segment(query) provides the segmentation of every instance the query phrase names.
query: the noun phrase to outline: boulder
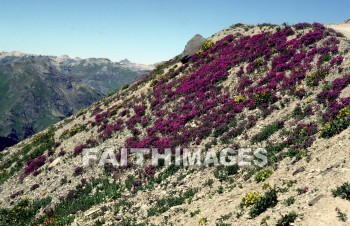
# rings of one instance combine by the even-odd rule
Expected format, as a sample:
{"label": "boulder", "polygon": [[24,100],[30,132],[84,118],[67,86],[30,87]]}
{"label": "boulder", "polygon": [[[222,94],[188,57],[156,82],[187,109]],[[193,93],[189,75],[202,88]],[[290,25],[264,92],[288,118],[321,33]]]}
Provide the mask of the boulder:
{"label": "boulder", "polygon": [[181,58],[187,55],[193,55],[200,49],[202,45],[206,40],[206,39],[201,36],[202,35],[196,34],[195,36],[188,41],[183,52],[180,56]]}

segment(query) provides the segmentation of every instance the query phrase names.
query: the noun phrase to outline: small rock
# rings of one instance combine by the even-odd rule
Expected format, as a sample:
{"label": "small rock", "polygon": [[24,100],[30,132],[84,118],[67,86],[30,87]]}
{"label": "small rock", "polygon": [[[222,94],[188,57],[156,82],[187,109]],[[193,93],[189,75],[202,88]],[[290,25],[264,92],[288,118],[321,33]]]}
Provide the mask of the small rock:
{"label": "small rock", "polygon": [[319,195],[314,198],[310,201],[309,201],[308,205],[311,206],[315,205],[323,196],[324,198],[324,195],[322,194],[320,195]]}
{"label": "small rock", "polygon": [[59,157],[53,161],[48,167],[50,168],[54,167],[61,161],[61,157]]}
{"label": "small rock", "polygon": [[95,209],[93,210],[92,210],[86,213],[85,216],[89,216],[99,211],[99,209]]}
{"label": "small rock", "polygon": [[117,215],[113,217],[115,218],[114,219],[118,221],[120,221],[124,218],[121,216]]}
{"label": "small rock", "polygon": [[200,48],[201,48],[202,44],[207,40],[201,36],[202,35],[197,34],[190,40],[188,42],[185,47],[185,49],[181,55],[181,57],[183,57],[187,55],[192,55],[196,53]]}
{"label": "small rock", "polygon": [[297,174],[302,172],[305,171],[305,167],[301,167],[299,168],[292,173],[293,176],[297,175]]}
{"label": "small rock", "polygon": [[323,176],[332,171],[332,167],[330,167],[326,168],[323,172],[322,170],[321,174]]}

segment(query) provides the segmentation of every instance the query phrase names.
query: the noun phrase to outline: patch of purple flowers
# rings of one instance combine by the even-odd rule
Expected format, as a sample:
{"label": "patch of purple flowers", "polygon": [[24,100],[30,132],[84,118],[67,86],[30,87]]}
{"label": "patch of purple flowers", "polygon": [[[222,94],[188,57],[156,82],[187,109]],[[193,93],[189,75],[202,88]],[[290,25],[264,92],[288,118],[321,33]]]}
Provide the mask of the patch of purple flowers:
{"label": "patch of purple flowers", "polygon": [[46,157],[43,155],[40,156],[36,158],[32,159],[31,159],[27,161],[27,165],[24,170],[26,175],[28,175],[34,172],[38,171],[39,168],[44,165],[46,161]]}

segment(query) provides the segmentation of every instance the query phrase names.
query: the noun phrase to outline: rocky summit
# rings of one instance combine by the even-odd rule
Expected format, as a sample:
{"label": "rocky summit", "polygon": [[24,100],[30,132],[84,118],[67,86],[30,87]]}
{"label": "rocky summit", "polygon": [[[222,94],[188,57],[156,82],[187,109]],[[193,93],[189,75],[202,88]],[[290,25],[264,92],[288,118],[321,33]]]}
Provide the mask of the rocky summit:
{"label": "rocky summit", "polygon": [[180,56],[183,57],[187,55],[193,55],[200,49],[202,45],[202,44],[207,40],[200,35],[201,34],[196,34],[195,36],[190,39],[187,43],[183,52]]}
{"label": "rocky summit", "polygon": [[[181,63],[181,55],[159,65],[154,70],[133,83],[28,139],[0,153],[0,225],[332,225],[347,225],[347,215],[350,211],[350,170],[349,166],[350,124],[350,43],[347,37],[333,28],[317,23],[299,23],[292,26],[267,24],[252,25],[236,24],[215,34],[203,42],[186,63]],[[7,65],[6,69],[22,79],[29,79],[28,84],[46,81],[48,73],[56,72],[57,68],[45,69],[32,65],[30,56],[26,68]],[[53,96],[59,100],[61,93],[92,91],[57,73],[55,77],[62,90]],[[100,68],[91,61],[80,62],[76,67]],[[155,161],[149,148],[157,148],[163,160]],[[22,76],[25,70],[38,72],[33,82],[29,76]],[[21,105],[24,115],[38,110]],[[27,93],[24,97],[35,102],[37,95]],[[71,110],[65,105],[58,105],[57,110],[61,108]],[[42,89],[37,88],[34,93],[43,93]],[[49,101],[38,109],[50,106]],[[47,57],[42,64],[49,62]]]}

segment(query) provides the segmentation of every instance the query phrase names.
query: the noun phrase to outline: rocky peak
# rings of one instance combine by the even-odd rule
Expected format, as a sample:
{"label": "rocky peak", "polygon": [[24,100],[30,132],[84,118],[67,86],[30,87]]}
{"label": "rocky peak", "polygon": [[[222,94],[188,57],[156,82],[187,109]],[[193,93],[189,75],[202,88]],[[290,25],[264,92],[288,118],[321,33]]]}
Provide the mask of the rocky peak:
{"label": "rocky peak", "polygon": [[120,61],[119,62],[119,63],[124,64],[129,64],[132,62],[127,59],[125,59]]}
{"label": "rocky peak", "polygon": [[195,36],[190,39],[187,43],[183,52],[181,55],[181,57],[188,55],[192,55],[196,53],[200,48],[201,48],[202,44],[207,40],[200,35],[201,34],[196,34]]}

